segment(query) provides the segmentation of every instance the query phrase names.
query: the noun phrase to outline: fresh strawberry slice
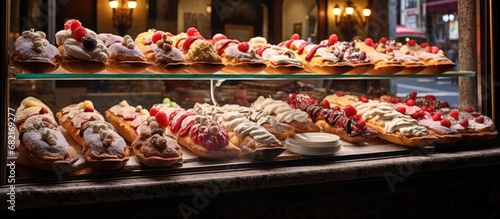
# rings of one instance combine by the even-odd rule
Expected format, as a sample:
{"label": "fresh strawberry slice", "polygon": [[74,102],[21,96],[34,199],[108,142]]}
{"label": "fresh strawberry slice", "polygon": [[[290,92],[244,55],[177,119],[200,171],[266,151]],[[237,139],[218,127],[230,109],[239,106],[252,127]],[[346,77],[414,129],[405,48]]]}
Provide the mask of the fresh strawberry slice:
{"label": "fresh strawberry slice", "polygon": [[401,114],[405,114],[406,112],[406,108],[404,107],[397,107],[396,110],[397,111],[401,113]]}
{"label": "fresh strawberry slice", "polygon": [[363,120],[359,120],[358,123],[359,128],[364,129],[362,128],[366,127],[366,122]]}
{"label": "fresh strawberry slice", "polygon": [[360,96],[359,99],[361,102],[366,103],[368,102],[368,98],[367,98],[364,96]]}
{"label": "fresh strawberry slice", "polygon": [[184,53],[187,53],[192,43],[196,41],[197,40],[204,40],[204,38],[200,36],[189,36],[185,41],[183,45],[183,49]]}
{"label": "fresh strawberry slice", "polygon": [[475,110],[470,106],[467,106],[464,110],[467,112],[471,113]]}
{"label": "fresh strawberry slice", "polygon": [[439,48],[437,46],[433,46],[431,47],[431,51],[433,54],[437,54],[439,52]]}
{"label": "fresh strawberry slice", "polygon": [[463,119],[462,122],[461,120],[459,124],[464,127],[466,127],[470,124],[469,123],[467,119]]}
{"label": "fresh strawberry slice", "polygon": [[417,96],[417,92],[412,92],[410,93],[409,93],[408,97],[411,99],[415,99]]}
{"label": "fresh strawberry slice", "polygon": [[416,41],[414,39],[410,39],[407,43],[408,45],[413,47],[414,46],[416,45]]}
{"label": "fresh strawberry slice", "polygon": [[484,117],[482,116],[478,117],[476,117],[475,120],[477,123],[484,123]]}
{"label": "fresh strawberry slice", "polygon": [[349,105],[344,108],[344,112],[345,116],[349,117],[353,116],[357,114],[357,111],[353,106]]}
{"label": "fresh strawberry slice", "polygon": [[441,118],[442,114],[440,112],[436,112],[433,116],[432,118],[434,121],[438,121],[442,119]]}
{"label": "fresh strawberry slice", "polygon": [[330,102],[327,100],[322,100],[321,105],[322,103],[322,106],[326,108],[330,108]]}
{"label": "fresh strawberry slice", "polygon": [[413,99],[409,99],[406,101],[406,105],[410,106],[414,106],[415,104],[415,100]]}
{"label": "fresh strawberry slice", "polygon": [[442,119],[440,123],[441,125],[442,126],[450,128],[452,124],[451,123],[448,119],[443,119],[443,121]]}
{"label": "fresh strawberry slice", "polygon": [[458,110],[452,110],[449,115],[450,115],[450,117],[454,118],[456,120],[460,119],[459,118],[459,114]]}

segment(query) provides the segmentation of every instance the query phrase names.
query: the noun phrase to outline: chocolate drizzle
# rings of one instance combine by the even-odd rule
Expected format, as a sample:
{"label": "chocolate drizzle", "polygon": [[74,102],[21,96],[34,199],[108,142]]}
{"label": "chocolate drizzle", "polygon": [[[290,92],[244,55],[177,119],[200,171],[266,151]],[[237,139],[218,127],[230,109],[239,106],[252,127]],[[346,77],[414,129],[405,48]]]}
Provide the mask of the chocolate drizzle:
{"label": "chocolate drizzle", "polygon": [[330,126],[334,126],[343,127],[349,137],[363,135],[364,132],[366,132],[366,127],[360,128],[357,124],[357,122],[354,117],[349,118],[345,115],[343,110],[335,110],[331,108],[326,108],[321,105],[317,104],[306,104],[301,106],[301,110],[305,111],[311,117],[314,122],[319,119],[324,119]]}

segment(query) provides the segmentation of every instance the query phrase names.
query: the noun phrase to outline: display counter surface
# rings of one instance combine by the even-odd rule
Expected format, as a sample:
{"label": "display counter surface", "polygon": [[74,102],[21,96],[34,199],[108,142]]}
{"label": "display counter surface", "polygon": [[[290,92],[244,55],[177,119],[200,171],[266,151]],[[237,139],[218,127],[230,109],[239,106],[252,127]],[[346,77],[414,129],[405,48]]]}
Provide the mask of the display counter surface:
{"label": "display counter surface", "polygon": [[2,211],[7,209],[10,200],[15,198],[15,209],[25,209],[105,203],[179,197],[184,196],[193,196],[204,194],[211,197],[220,193],[258,191],[258,190],[329,183],[339,183],[377,179],[386,179],[388,190],[395,189],[401,183],[415,175],[468,168],[495,165],[500,164],[500,147],[496,146],[469,147],[465,150],[445,150],[433,148],[413,151],[409,156],[385,158],[351,160],[347,162],[316,159],[283,165],[258,167],[249,168],[229,165],[222,170],[184,173],[183,174],[128,177],[122,177],[114,179],[80,180],[62,181],[58,183],[37,184],[29,183],[22,184],[8,183],[0,187],[0,192],[4,198],[1,205]]}

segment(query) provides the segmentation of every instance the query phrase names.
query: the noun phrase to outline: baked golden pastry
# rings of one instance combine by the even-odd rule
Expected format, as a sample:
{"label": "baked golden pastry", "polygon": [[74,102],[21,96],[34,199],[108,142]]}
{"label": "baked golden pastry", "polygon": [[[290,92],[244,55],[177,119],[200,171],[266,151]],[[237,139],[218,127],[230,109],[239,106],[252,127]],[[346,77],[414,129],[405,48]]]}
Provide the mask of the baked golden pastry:
{"label": "baked golden pastry", "polygon": [[268,44],[266,39],[263,37],[254,37],[249,40],[250,47],[256,51],[259,56],[261,56],[264,62],[267,66],[263,71],[267,73],[274,74],[292,74],[302,72],[304,72],[305,68],[302,64],[301,60],[296,53],[292,50],[284,47],[280,47],[275,45]]}
{"label": "baked golden pastry", "polygon": [[113,106],[105,111],[105,115],[108,120],[115,128],[120,135],[127,141],[131,143],[135,141],[139,136],[137,129],[141,124],[145,122],[150,115],[147,109],[145,109],[140,105],[134,107],[130,105],[126,100],[122,100],[120,103]]}
{"label": "baked golden pastry", "polygon": [[19,153],[31,163],[33,167],[44,170],[54,172],[64,168],[68,168],[79,159],[76,151],[74,147],[68,143],[58,125],[50,109],[41,101],[33,97],[26,97],[21,103],[16,112],[16,115],[22,116],[22,122],[18,122],[20,144],[19,145]]}
{"label": "baked golden pastry", "polygon": [[347,74],[362,74],[367,72],[372,69],[374,65],[368,57],[365,52],[355,47],[355,42],[342,41],[338,41],[338,36],[335,34],[331,34],[328,39],[321,41],[320,44],[327,45],[326,51],[332,53],[340,59],[353,65],[354,69],[344,73]]}
{"label": "baked golden pastry", "polygon": [[145,55],[148,50],[148,48],[152,43],[151,39],[153,34],[158,30],[154,29],[148,29],[148,31],[142,32],[139,34],[137,36],[134,40],[135,43],[143,53]]}
{"label": "baked golden pastry", "polygon": [[54,71],[59,67],[58,59],[59,59],[59,50],[47,40],[45,32],[39,31],[34,32],[34,29],[24,31],[14,42],[14,48],[10,55],[10,60],[15,67],[26,73],[46,73]]}
{"label": "baked golden pastry", "polygon": [[86,150],[83,151],[87,163],[92,167],[98,170],[103,170],[107,171],[112,170],[117,170],[121,168],[125,165],[129,158],[127,150],[127,145],[124,139],[116,132],[111,124],[102,120],[91,120],[82,125],[79,136],[83,139],[83,146]]}
{"label": "baked golden pastry", "polygon": [[430,46],[427,44],[421,45],[425,47],[422,47],[416,43],[415,40],[409,40],[406,44],[411,51],[413,51],[423,64],[428,67],[418,73],[421,74],[437,74],[452,70],[456,65],[456,64],[445,56],[443,51],[436,46]]}
{"label": "baked golden pastry", "polygon": [[108,62],[110,54],[107,48],[101,40],[100,40],[95,32],[82,26],[78,20],[70,20],[65,23],[65,29],[59,31],[55,34],[56,42],[57,43],[60,55],[59,64],[66,70],[73,73],[96,73],[105,70],[108,66]]}
{"label": "baked golden pastry", "polygon": [[220,56],[224,65],[225,65],[221,70],[228,73],[245,74],[249,74],[258,73],[265,69],[268,66],[264,62],[261,56],[258,55],[254,49],[250,48],[250,44],[247,42],[239,42],[238,40],[230,39],[221,34],[217,34],[212,40],[212,44],[213,43],[218,55]]}
{"label": "baked golden pastry", "polygon": [[391,74],[403,71],[405,67],[401,62],[395,59],[394,54],[390,54],[382,53],[378,51],[374,47],[374,43],[372,38],[366,38],[365,41],[358,41],[360,40],[355,41],[355,47],[360,49],[360,50],[365,52],[368,57],[372,62],[375,66],[370,70],[366,73],[375,74]]}
{"label": "baked golden pastry", "polygon": [[108,62],[109,66],[107,68],[108,72],[119,73],[135,73],[143,71],[152,64],[147,62],[146,57],[144,54],[129,35],[126,35],[123,37],[117,35],[109,34],[101,34],[97,35],[104,43],[108,49],[110,56]]}

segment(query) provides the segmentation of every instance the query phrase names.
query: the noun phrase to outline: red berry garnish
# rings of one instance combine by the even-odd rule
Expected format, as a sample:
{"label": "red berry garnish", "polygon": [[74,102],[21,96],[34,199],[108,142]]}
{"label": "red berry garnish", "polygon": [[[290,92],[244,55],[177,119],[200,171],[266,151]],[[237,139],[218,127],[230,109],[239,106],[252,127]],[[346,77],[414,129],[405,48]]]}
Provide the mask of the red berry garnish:
{"label": "red berry garnish", "polygon": [[410,46],[415,46],[416,45],[416,41],[413,39],[411,39],[406,43]]}
{"label": "red berry garnish", "polygon": [[435,54],[437,54],[439,50],[440,49],[436,46],[432,46],[431,48],[431,52]]}
{"label": "red berry garnish", "polygon": [[88,106],[84,108],[84,112],[94,112],[94,108],[92,106]]}
{"label": "red berry garnish", "polygon": [[243,52],[247,52],[249,49],[250,48],[248,43],[247,42],[243,42],[239,44],[238,45],[237,47],[239,51]]}
{"label": "red berry garnish", "polygon": [[465,109],[466,112],[472,113],[474,110],[471,106],[467,106]]}
{"label": "red berry garnish", "polygon": [[83,26],[79,26],[73,31],[73,35],[75,39],[79,42],[81,42],[83,37],[87,35],[87,31]]}
{"label": "red berry garnish", "polygon": [[441,118],[442,114],[440,112],[436,112],[433,116],[432,118],[434,121],[438,121],[442,119]]}
{"label": "red berry garnish", "polygon": [[376,98],[372,98],[372,100],[377,101],[380,99],[378,98],[374,97]]}
{"label": "red berry garnish", "polygon": [[427,109],[428,111],[427,106],[422,106],[421,109],[423,111],[427,111]]}
{"label": "red berry garnish", "polygon": [[373,39],[371,38],[366,38],[364,42],[365,42],[365,44],[369,46],[373,46],[374,44]]}
{"label": "red berry garnish", "polygon": [[441,126],[442,126],[450,128],[451,127],[451,123],[448,119],[445,119],[441,120],[441,124],[440,122]]}
{"label": "red berry garnish", "polygon": [[430,45],[428,44],[430,43],[425,42],[421,43],[420,46],[421,48],[425,48]]}
{"label": "red berry garnish", "polygon": [[435,107],[433,106],[431,106],[427,108],[427,110],[430,114],[431,113],[435,112]]}
{"label": "red berry garnish", "polygon": [[396,111],[400,112],[401,114],[405,114],[406,112],[406,108],[404,107],[399,107],[395,109],[397,110]]}
{"label": "red berry garnish", "polygon": [[328,41],[328,45],[334,45],[337,41],[338,43],[338,36],[335,34],[331,34],[329,37]]}
{"label": "red berry garnish", "polygon": [[47,114],[48,113],[48,109],[44,107],[42,107],[39,112],[39,114]]}
{"label": "red berry garnish", "polygon": [[463,119],[463,120],[459,122],[460,125],[464,127],[466,127],[470,124],[469,123],[467,119]]}
{"label": "red berry garnish", "polygon": [[473,112],[472,111],[471,116],[475,117],[479,117],[481,115],[477,112]]}
{"label": "red berry garnish", "polygon": [[345,116],[349,117],[353,116],[357,114],[357,111],[353,106],[349,105],[344,108],[344,112]]}
{"label": "red berry garnish", "polygon": [[412,92],[410,93],[409,93],[408,97],[412,99],[415,99],[417,96],[417,92]]}
{"label": "red berry garnish", "polygon": [[330,102],[327,100],[322,100],[321,105],[322,103],[322,106],[326,108],[330,108]]}
{"label": "red berry garnish", "polygon": [[477,123],[484,123],[484,117],[482,116],[478,117],[476,117],[475,120]]}
{"label": "red berry garnish", "polygon": [[343,96],[344,95],[343,91],[337,91],[334,93],[338,96]]}
{"label": "red berry garnish", "polygon": [[426,46],[425,49],[426,52],[431,53],[432,51],[432,50],[431,46]]}
{"label": "red berry garnish", "polygon": [[156,42],[162,39],[162,36],[164,32],[162,31],[157,31],[152,35],[151,39],[152,43],[156,43],[154,44],[158,43]]}
{"label": "red berry garnish", "polygon": [[449,115],[450,115],[450,117],[454,118],[456,120],[460,119],[459,118],[459,114],[458,110],[452,110]]}
{"label": "red berry garnish", "polygon": [[422,116],[421,112],[418,111],[414,113],[410,116],[414,119],[418,119]]}
{"label": "red berry garnish", "polygon": [[158,108],[152,107],[150,110],[150,116],[154,116],[159,112]]}
{"label": "red berry garnish", "polygon": [[359,120],[358,123],[359,128],[361,128],[361,129],[365,127],[366,127],[366,122],[363,120]]}
{"label": "red berry garnish", "polygon": [[300,39],[300,35],[296,33],[295,33],[291,35],[290,40],[293,40],[291,41],[295,40],[299,40]]}
{"label": "red berry garnish", "polygon": [[339,106],[334,106],[333,109],[334,111],[338,111],[341,110]]}
{"label": "red berry garnish", "polygon": [[436,99],[437,98],[433,95],[427,95],[423,98],[427,101],[435,101]]}
{"label": "red berry garnish", "polygon": [[188,28],[186,32],[188,36],[201,36],[201,35],[198,30],[194,27],[189,27],[191,28]]}
{"label": "red berry garnish", "polygon": [[361,102],[367,103],[368,102],[368,98],[367,98],[364,96],[360,96],[359,99]]}
{"label": "red berry garnish", "polygon": [[406,101],[406,105],[410,106],[414,106],[415,105],[415,101],[413,99],[409,99]]}
{"label": "red berry garnish", "polygon": [[312,104],[316,103],[316,100],[312,98],[310,98],[306,101],[310,104]]}
{"label": "red berry garnish", "polygon": [[392,97],[391,100],[391,102],[395,104],[400,103],[402,102],[400,98],[396,97]]}
{"label": "red berry garnish", "polygon": [[382,37],[379,42],[382,44],[387,44],[385,43],[389,40],[385,37]]}
{"label": "red berry garnish", "polygon": [[393,48],[392,47],[388,47],[386,50],[387,53],[389,53],[393,52]]}
{"label": "red berry garnish", "polygon": [[66,30],[71,29],[69,30],[73,31],[79,26],[81,26],[81,22],[79,20],[71,19],[72,20],[68,20],[64,25],[64,29]]}
{"label": "red berry garnish", "polygon": [[166,113],[162,111],[160,111],[156,113],[155,118],[156,122],[164,127],[167,127],[168,125],[168,119]]}
{"label": "red berry garnish", "polygon": [[362,115],[361,114],[357,114],[352,117],[356,120],[358,120],[362,119]]}

